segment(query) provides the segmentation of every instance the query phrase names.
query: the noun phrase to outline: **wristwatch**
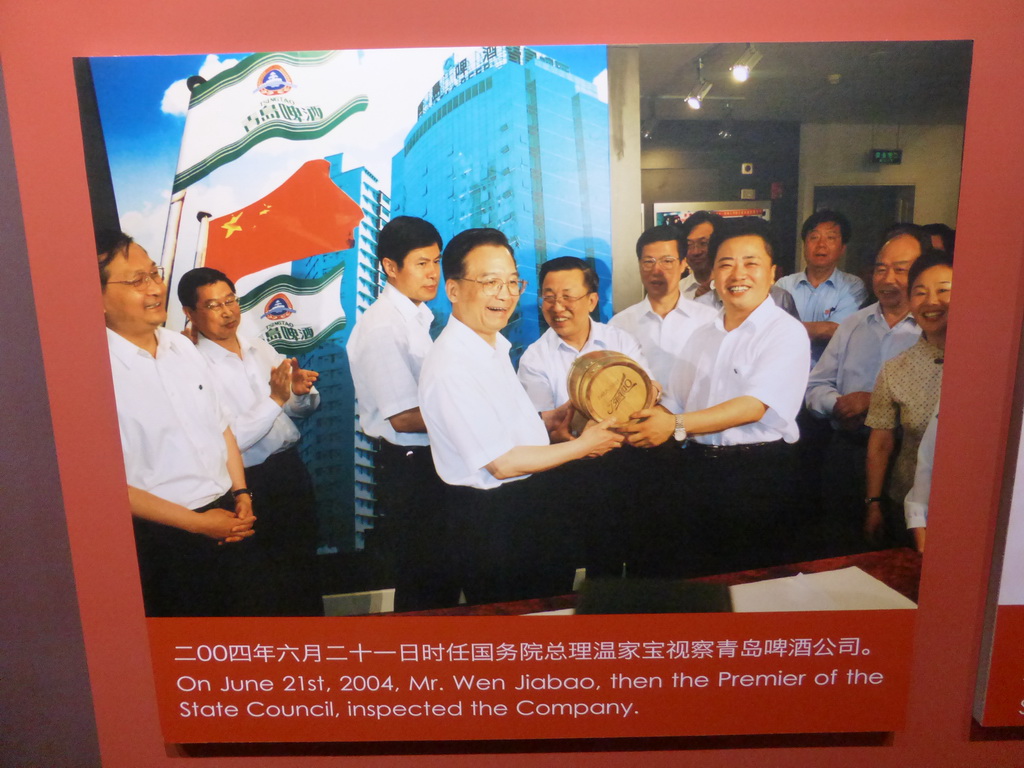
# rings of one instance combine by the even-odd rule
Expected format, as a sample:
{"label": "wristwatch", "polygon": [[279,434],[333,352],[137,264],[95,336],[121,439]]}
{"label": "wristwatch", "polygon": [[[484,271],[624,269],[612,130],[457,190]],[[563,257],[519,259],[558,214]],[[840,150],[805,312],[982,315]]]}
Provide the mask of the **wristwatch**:
{"label": "wristwatch", "polygon": [[247,494],[252,500],[253,494],[251,490],[243,487],[243,488],[232,490],[233,497],[237,499],[241,494]]}
{"label": "wristwatch", "polygon": [[684,414],[677,414],[675,417],[675,428],[673,434],[674,439],[679,443],[683,443],[687,438],[687,431],[683,422]]}
{"label": "wristwatch", "polygon": [[884,501],[884,497],[866,497],[864,500],[865,507],[873,503],[878,502],[880,503]]}

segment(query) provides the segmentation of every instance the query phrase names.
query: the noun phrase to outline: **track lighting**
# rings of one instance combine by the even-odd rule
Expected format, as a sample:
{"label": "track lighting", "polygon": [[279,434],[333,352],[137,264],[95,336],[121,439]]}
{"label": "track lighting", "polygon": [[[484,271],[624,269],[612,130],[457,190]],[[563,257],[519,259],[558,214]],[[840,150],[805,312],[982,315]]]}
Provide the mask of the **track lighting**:
{"label": "track lighting", "polygon": [[749,43],[745,51],[731,68],[733,78],[738,82],[745,82],[748,80],[750,73],[764,56],[753,45]]}
{"label": "track lighting", "polygon": [[691,109],[700,109],[702,102],[707,96],[712,87],[712,83],[705,80],[702,75],[702,59],[698,57],[697,64],[697,73],[698,81],[686,97],[686,102]]}

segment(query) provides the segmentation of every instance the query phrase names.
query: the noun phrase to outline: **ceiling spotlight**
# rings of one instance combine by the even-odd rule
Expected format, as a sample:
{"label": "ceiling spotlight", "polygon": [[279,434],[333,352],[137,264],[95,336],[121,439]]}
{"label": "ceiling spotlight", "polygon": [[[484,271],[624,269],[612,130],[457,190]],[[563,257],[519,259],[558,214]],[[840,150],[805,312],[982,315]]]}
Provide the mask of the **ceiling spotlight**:
{"label": "ceiling spotlight", "polygon": [[686,97],[686,102],[691,109],[700,109],[702,101],[706,98],[712,87],[712,83],[705,80],[702,75],[702,59],[698,58],[697,63],[697,73],[698,81]]}
{"label": "ceiling spotlight", "polygon": [[733,79],[739,82],[746,82],[750,76],[750,72],[755,68],[763,56],[752,44],[749,43],[745,51],[731,68]]}
{"label": "ceiling spotlight", "polygon": [[686,99],[686,103],[693,109],[700,109],[702,102],[712,88],[712,83],[704,80],[700,80],[689,93]]}
{"label": "ceiling spotlight", "polygon": [[718,133],[718,137],[724,140],[729,140],[734,136],[735,124],[731,107],[727,102],[725,117],[722,122]]}

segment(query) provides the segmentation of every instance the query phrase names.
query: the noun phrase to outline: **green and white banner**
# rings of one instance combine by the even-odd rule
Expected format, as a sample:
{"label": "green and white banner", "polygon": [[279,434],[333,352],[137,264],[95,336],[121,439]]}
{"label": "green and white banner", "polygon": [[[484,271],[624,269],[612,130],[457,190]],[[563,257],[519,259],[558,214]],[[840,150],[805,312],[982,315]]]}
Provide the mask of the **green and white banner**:
{"label": "green and white banner", "polygon": [[323,136],[349,117],[368,108],[368,97],[345,87],[352,66],[338,51],[310,52],[258,53],[247,57],[233,67],[194,87],[192,91],[173,189],[176,193],[203,178],[217,168],[239,157],[257,144],[273,137],[307,141]]}
{"label": "green and white banner", "polygon": [[[241,297],[240,306],[249,328],[255,328],[261,337],[283,354],[291,356],[308,353],[338,330],[345,328],[347,322],[341,299],[341,286],[345,265],[341,263],[334,269],[320,278],[312,279],[296,278],[287,273],[274,275],[255,286]],[[254,276],[248,276],[240,285]]]}

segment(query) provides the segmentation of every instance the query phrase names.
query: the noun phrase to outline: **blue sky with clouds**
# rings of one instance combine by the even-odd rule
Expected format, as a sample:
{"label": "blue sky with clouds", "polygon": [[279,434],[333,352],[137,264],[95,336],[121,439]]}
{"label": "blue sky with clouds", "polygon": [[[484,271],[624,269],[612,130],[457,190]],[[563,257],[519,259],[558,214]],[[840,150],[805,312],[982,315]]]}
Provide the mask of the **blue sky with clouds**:
{"label": "blue sky with clouds", "polygon": [[[185,119],[188,97],[185,80],[197,73],[209,78],[232,65],[248,54],[231,54],[92,58],[91,63],[103,130],[122,227],[152,251],[159,249],[166,220],[171,185],[174,177]],[[574,74],[586,80],[594,80],[607,70],[605,46],[534,46],[540,51],[568,65]],[[424,49],[402,53],[420,63],[403,69],[415,76],[406,76],[406,100],[415,103],[441,75],[440,63],[453,49]],[[413,112],[409,123],[387,141],[380,140],[374,174],[390,176],[390,163],[385,161],[395,150],[414,119]],[[257,198],[235,200],[223,195],[219,200],[231,211]],[[358,54],[368,60],[378,60],[389,51],[365,51]],[[358,149],[363,153],[371,151],[361,144]]]}

